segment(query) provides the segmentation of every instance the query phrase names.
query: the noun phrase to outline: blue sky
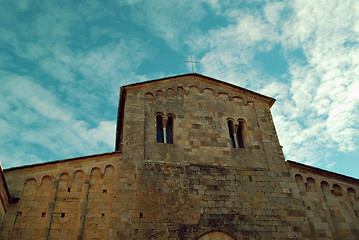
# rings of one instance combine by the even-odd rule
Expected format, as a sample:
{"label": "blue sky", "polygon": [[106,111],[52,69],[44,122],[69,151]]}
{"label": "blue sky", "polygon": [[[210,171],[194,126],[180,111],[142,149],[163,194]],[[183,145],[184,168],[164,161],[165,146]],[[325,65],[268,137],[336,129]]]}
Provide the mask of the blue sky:
{"label": "blue sky", "polygon": [[196,72],[241,86],[277,99],[272,111],[280,141],[287,159],[359,178],[359,24],[359,2],[354,0],[334,1],[306,0],[278,1],[247,1],[187,0],[175,1],[155,0],[147,1],[133,0],[109,1],[0,0],[0,160],[4,168],[112,151],[114,150],[114,139],[119,89],[122,85],[191,72],[191,65],[184,63],[191,56],[200,63],[196,64]]}

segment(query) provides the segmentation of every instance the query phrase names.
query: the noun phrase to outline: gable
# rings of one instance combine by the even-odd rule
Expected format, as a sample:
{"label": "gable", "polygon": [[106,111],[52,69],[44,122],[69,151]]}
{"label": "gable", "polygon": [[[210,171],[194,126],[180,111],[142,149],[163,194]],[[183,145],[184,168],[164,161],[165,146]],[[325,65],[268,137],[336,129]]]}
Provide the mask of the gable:
{"label": "gable", "polygon": [[195,73],[190,73],[192,74],[187,74],[170,77],[142,82],[128,85],[122,87],[122,94],[126,91],[131,91],[138,92],[147,93],[149,97],[156,98],[156,95],[165,95],[166,92],[174,94],[178,91],[182,91],[185,95],[187,90],[190,89],[201,93],[205,92],[210,93],[217,95],[228,95],[228,97],[233,99],[240,98],[245,98],[249,101],[258,100],[267,104],[271,107],[274,103],[275,99],[235,85],[202,75]]}

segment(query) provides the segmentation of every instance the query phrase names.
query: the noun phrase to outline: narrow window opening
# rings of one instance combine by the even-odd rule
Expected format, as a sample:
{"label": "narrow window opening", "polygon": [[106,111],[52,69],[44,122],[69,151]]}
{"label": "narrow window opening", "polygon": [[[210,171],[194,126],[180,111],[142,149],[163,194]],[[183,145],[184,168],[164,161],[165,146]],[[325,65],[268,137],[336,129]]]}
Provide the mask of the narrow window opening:
{"label": "narrow window opening", "polygon": [[16,215],[17,216],[21,216],[22,214],[21,210],[20,212],[19,210]]}
{"label": "narrow window opening", "polygon": [[161,115],[157,115],[156,117],[157,129],[156,141],[160,143],[164,143],[164,139],[163,126],[163,117]]}
{"label": "narrow window opening", "polygon": [[102,213],[103,218],[105,215],[105,213]]}
{"label": "narrow window opening", "polygon": [[107,190],[105,189],[103,189],[103,193],[107,193]]}
{"label": "narrow window opening", "polygon": [[65,217],[65,213],[61,213],[61,216],[62,218]]}
{"label": "narrow window opening", "polygon": [[42,217],[46,217],[46,212],[42,212],[41,218]]}
{"label": "narrow window opening", "polygon": [[143,218],[143,213],[140,213],[140,218]]}
{"label": "narrow window opening", "polygon": [[235,148],[236,147],[234,135],[234,125],[232,120],[228,120],[227,122],[229,133],[231,144],[232,148]]}
{"label": "narrow window opening", "polygon": [[70,192],[71,192],[71,188],[68,188],[67,191]]}
{"label": "narrow window opening", "polygon": [[171,116],[169,116],[167,120],[166,131],[166,143],[173,144],[173,117]]}
{"label": "narrow window opening", "polygon": [[239,124],[237,130],[237,138],[238,148],[244,148],[243,134],[244,126],[243,121],[239,121]]}

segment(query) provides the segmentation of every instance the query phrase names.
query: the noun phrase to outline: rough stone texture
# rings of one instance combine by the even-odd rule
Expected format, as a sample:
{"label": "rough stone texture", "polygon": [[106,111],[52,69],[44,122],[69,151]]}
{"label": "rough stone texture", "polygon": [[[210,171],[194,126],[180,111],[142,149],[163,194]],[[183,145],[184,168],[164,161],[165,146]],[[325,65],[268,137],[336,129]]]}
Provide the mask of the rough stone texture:
{"label": "rough stone texture", "polygon": [[0,204],[0,225],[4,219],[6,212],[9,207],[9,202],[11,201],[11,197],[10,197],[6,181],[4,175],[3,170],[1,164],[0,165]]}
{"label": "rough stone texture", "polygon": [[[274,100],[250,91],[197,74],[189,74],[160,80],[122,87],[117,132],[116,152],[16,168],[5,170],[6,179],[12,196],[21,198],[19,202],[11,204],[1,227],[1,239],[198,239],[202,240],[219,239],[223,240],[242,239],[358,239],[359,217],[358,180],[291,162],[285,163],[270,112]],[[156,114],[164,115],[165,122],[169,115],[174,117],[174,144],[156,143]],[[226,119],[231,119],[236,123],[238,119],[244,120],[244,148],[232,148]],[[322,181],[328,182],[328,188]]]}
{"label": "rough stone texture", "polygon": [[352,178],[318,169],[293,162],[288,161],[287,163],[290,169],[291,176],[296,180],[298,187],[299,193],[302,199],[305,213],[309,220],[313,235],[317,239],[359,239],[359,199],[357,194],[358,190],[358,180]]}

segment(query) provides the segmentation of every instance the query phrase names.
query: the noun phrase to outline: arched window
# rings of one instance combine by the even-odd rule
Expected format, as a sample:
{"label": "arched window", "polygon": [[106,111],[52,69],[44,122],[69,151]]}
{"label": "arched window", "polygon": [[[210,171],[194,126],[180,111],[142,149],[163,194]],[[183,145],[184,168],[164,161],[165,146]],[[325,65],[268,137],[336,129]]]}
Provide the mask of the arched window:
{"label": "arched window", "polygon": [[173,144],[173,118],[172,116],[168,116],[167,120],[166,129],[166,143]]}
{"label": "arched window", "polygon": [[163,116],[161,115],[156,115],[156,142],[163,143],[164,143],[164,139],[163,124]]}
{"label": "arched window", "polygon": [[244,142],[243,138],[244,130],[244,122],[243,120],[239,120],[238,123],[236,138],[237,137],[238,148],[244,148]]}
{"label": "arched window", "polygon": [[232,148],[236,148],[235,140],[234,135],[234,124],[232,120],[228,120],[227,122],[229,133],[231,144]]}
{"label": "arched window", "polygon": [[156,116],[156,142],[160,143],[164,143],[173,144],[173,136],[174,120],[175,116],[172,114],[168,114],[167,120],[166,118],[165,118],[163,113],[157,113]]}
{"label": "arched window", "polygon": [[238,119],[238,125],[235,125],[232,119],[228,119],[227,122],[229,133],[231,144],[232,148],[244,148],[245,146],[244,140],[245,134],[245,121],[242,119]]}

